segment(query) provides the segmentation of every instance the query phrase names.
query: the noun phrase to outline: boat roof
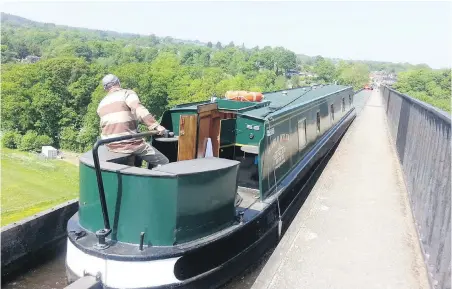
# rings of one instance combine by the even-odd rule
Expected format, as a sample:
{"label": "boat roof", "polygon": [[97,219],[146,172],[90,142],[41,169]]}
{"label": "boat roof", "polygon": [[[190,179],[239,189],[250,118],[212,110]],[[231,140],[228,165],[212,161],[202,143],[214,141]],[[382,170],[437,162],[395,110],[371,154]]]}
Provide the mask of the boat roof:
{"label": "boat roof", "polygon": [[310,86],[287,90],[279,91],[268,93],[264,93],[265,100],[270,101],[270,105],[245,112],[244,115],[245,115],[257,118],[268,118],[282,113],[294,107],[306,104],[331,94],[349,88],[348,86],[338,85],[330,85],[316,86],[312,87]]}
{"label": "boat roof", "polygon": [[[330,84],[328,85],[310,86],[264,93],[264,99],[261,103],[255,102],[240,102],[221,99],[217,99],[217,103],[219,103],[219,109],[223,109],[236,110],[244,116],[252,117],[253,118],[266,119],[280,114],[294,107],[309,103],[329,95],[352,87],[341,85]],[[201,102],[197,103],[190,103],[177,106],[170,110],[196,110],[198,105],[207,102]]]}

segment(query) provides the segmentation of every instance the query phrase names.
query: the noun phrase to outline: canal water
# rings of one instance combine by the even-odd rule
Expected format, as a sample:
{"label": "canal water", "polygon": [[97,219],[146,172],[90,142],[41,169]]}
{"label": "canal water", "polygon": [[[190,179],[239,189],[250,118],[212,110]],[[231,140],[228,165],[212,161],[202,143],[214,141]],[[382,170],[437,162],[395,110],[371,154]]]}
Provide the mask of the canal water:
{"label": "canal water", "polygon": [[[36,267],[30,269],[29,271],[13,280],[8,281],[6,284],[2,284],[1,288],[8,289],[61,289],[67,286],[65,274],[65,246],[63,241],[62,247],[56,257],[41,263]],[[270,256],[273,250],[270,250],[257,262],[240,275],[231,280],[228,284],[224,285],[221,289],[250,289]],[[354,104],[358,115],[360,114],[371,93],[370,91],[362,91],[354,96]]]}
{"label": "canal water", "polygon": [[2,284],[1,288],[8,289],[59,289],[63,288],[67,286],[65,274],[65,251],[63,248],[56,257],[45,261],[38,265],[40,266],[30,268],[28,272],[10,281],[6,284]]}

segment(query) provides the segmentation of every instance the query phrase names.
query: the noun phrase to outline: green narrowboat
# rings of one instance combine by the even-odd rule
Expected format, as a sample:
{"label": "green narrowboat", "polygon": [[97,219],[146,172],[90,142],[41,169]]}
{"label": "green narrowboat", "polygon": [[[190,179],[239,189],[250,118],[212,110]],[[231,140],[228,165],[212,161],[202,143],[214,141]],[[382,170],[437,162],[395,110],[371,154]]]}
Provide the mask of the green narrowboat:
{"label": "green narrowboat", "polygon": [[[320,85],[265,93],[261,102],[247,102],[216,98],[203,102],[179,105],[163,113],[161,124],[175,134],[152,138],[152,144],[169,158],[170,163],[149,170],[134,165],[136,160],[130,155],[109,152],[103,144],[119,139],[99,140],[92,150],[81,156],[79,210],[68,222],[68,234],[66,264],[68,281],[72,282],[85,275],[97,276],[105,288],[216,288],[240,273],[263,255],[265,251],[276,244],[301,206],[303,191],[321,162],[338,142],[355,117],[352,87],[337,85]],[[141,133],[131,137],[143,137],[150,133]]]}

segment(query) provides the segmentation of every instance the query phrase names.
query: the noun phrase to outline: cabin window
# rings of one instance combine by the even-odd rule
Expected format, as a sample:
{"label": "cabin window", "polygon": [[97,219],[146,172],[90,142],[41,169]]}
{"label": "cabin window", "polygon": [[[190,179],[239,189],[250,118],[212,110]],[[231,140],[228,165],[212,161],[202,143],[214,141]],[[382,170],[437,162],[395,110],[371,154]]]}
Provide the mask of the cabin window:
{"label": "cabin window", "polygon": [[342,112],[345,112],[345,98],[342,98],[342,105],[341,103]]}
{"label": "cabin window", "polygon": [[317,129],[317,133],[320,133],[320,111],[317,112],[316,123]]}
{"label": "cabin window", "polygon": [[299,150],[303,149],[306,145],[307,144],[306,125],[306,119],[302,119],[298,121],[298,138]]}
{"label": "cabin window", "polygon": [[334,106],[332,103],[330,107],[331,107],[331,120],[333,123],[334,119]]}

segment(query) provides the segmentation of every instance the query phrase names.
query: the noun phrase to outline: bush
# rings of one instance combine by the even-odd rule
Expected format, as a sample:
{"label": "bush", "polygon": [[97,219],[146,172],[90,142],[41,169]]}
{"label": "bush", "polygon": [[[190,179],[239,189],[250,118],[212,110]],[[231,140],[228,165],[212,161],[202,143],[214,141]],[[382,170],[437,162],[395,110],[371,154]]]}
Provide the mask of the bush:
{"label": "bush", "polygon": [[60,135],[60,148],[72,151],[76,151],[78,148],[78,144],[77,140],[79,132],[74,129],[70,127],[65,127],[61,130]]}
{"label": "bush", "polygon": [[36,139],[35,146],[35,150],[39,151],[40,149],[41,151],[42,146],[52,145],[53,143],[53,141],[49,136],[45,135],[39,135]]}
{"label": "bush", "polygon": [[27,131],[27,132],[22,138],[19,146],[18,147],[20,150],[25,151],[31,151],[35,150],[36,146],[36,140],[38,136],[38,134],[34,131]]}
{"label": "bush", "polygon": [[15,131],[6,131],[2,136],[2,146],[6,148],[15,149],[20,145],[21,139],[22,136],[17,132]]}
{"label": "bush", "polygon": [[33,151],[38,152],[41,150],[42,146],[48,145],[52,145],[53,144],[53,140],[48,136],[44,135],[39,135],[34,131],[27,131],[27,132],[22,138],[20,144],[18,148],[23,151]]}

